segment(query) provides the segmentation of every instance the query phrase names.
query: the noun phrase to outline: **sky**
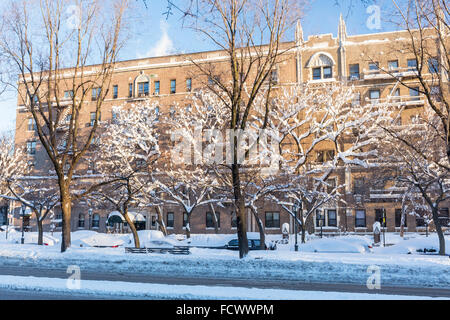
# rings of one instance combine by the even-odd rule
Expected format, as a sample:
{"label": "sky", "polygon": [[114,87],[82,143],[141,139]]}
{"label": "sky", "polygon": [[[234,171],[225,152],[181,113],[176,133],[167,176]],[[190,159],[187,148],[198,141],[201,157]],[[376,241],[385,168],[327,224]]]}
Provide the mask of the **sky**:
{"label": "sky", "polygon": [[[171,15],[164,15],[167,10],[167,2],[163,0],[146,0],[147,7],[142,0],[136,3],[136,9],[131,17],[130,34],[126,47],[121,51],[120,59],[133,59],[179,53],[184,53],[214,49],[211,44],[183,26],[180,13],[174,8]],[[383,20],[383,14],[389,10],[392,0],[312,0],[301,21],[306,39],[308,35],[332,33],[335,37],[338,29],[339,17],[342,13],[347,25],[347,33],[351,35],[388,31],[392,30],[392,26]],[[14,92],[8,92],[0,95],[0,134],[14,131],[15,125],[15,112],[17,97]],[[381,20],[379,24],[372,18],[376,16],[377,7],[373,7],[374,4],[380,8]]]}

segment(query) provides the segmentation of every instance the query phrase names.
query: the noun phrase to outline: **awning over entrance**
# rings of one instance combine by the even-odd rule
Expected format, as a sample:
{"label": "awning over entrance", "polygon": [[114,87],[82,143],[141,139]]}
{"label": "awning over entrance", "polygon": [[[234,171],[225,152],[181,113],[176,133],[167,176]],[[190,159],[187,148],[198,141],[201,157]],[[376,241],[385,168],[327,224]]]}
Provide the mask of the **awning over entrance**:
{"label": "awning over entrance", "polygon": [[[108,216],[107,224],[108,223],[125,223],[126,221],[125,219],[120,212],[116,211],[112,211]],[[145,222],[146,220],[145,216],[142,215],[142,214],[134,212],[128,212],[128,216],[130,217],[133,222]]]}

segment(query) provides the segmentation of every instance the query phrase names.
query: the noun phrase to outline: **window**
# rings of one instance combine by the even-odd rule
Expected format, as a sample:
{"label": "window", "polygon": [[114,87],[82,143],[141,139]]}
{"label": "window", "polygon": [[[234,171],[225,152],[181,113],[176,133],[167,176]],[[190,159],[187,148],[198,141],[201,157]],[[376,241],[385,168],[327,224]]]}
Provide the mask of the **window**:
{"label": "window", "polygon": [[321,73],[321,67],[317,67],[319,68],[313,68],[313,80],[320,80],[322,78]]}
{"label": "window", "polygon": [[101,92],[101,88],[92,88],[92,101],[96,101],[100,96]]}
{"label": "window", "polygon": [[328,226],[333,227],[337,227],[337,214],[336,210],[327,210],[328,216]]}
{"label": "window", "polygon": [[410,88],[409,90],[410,98],[411,96],[411,101],[416,101],[420,100],[419,93],[419,88],[417,87],[413,88]]}
{"label": "window", "polygon": [[265,215],[265,227],[268,228],[280,228],[280,217],[279,212],[266,212]]}
{"label": "window", "polygon": [[30,141],[28,142],[27,143],[27,154],[32,155],[34,155],[36,152],[36,141]]}
{"label": "window", "polygon": [[371,73],[378,73],[379,69],[379,63],[377,62],[372,62],[370,63],[369,64],[369,70],[373,72]]}
{"label": "window", "polygon": [[35,131],[36,129],[36,124],[33,118],[29,118],[28,121],[28,125],[27,127],[28,131]]}
{"label": "window", "polygon": [[420,216],[418,217],[416,217],[416,227],[424,227],[426,226],[426,222],[424,217]]}
{"label": "window", "polygon": [[408,59],[407,61],[408,71],[416,71],[417,69],[417,60],[415,59]]}
{"label": "window", "polygon": [[237,218],[235,212],[232,212],[231,219],[231,227],[233,228],[237,228]]}
{"label": "window", "polygon": [[131,83],[129,83],[129,93],[128,97],[131,98],[133,97],[133,84]]}
{"label": "window", "polygon": [[176,80],[171,80],[170,83],[170,92],[171,94],[175,94],[176,92]]}
{"label": "window", "polygon": [[439,62],[437,58],[432,58],[428,59],[428,68],[430,73],[434,74],[438,73],[440,68],[439,67]]}
{"label": "window", "polygon": [[167,224],[167,228],[174,228],[174,213],[172,212],[168,212],[167,215],[167,220],[166,218]]}
{"label": "window", "polygon": [[439,214],[438,219],[441,226],[441,227],[445,227],[450,226],[449,224],[450,220],[449,221],[450,216],[449,213],[449,208],[443,208],[439,209]]}
{"label": "window", "polygon": [[160,93],[160,81],[155,81],[154,84],[154,95],[159,95]]}
{"label": "window", "polygon": [[370,100],[373,100],[374,102],[378,102],[380,98],[380,90],[370,90],[369,93]]}
{"label": "window", "polygon": [[186,227],[187,225],[188,218],[188,214],[186,212],[184,213],[183,214],[183,227]]}
{"label": "window", "polygon": [[187,92],[191,92],[192,90],[192,80],[193,79],[190,78],[186,79],[186,88]]}
{"label": "window", "polygon": [[278,83],[278,70],[272,70],[270,74],[270,81],[273,83]]}
{"label": "window", "polygon": [[321,209],[316,209],[316,227],[326,226],[325,225],[325,216],[322,211]]}
{"label": "window", "polygon": [[113,99],[117,99],[118,97],[118,85],[114,85],[113,88]]}
{"label": "window", "polygon": [[328,79],[332,78],[332,68],[330,67],[323,67],[323,77],[324,79]]}
{"label": "window", "polygon": [[392,60],[394,61],[389,61],[388,64],[388,69],[392,71],[398,70],[399,67],[398,60]]}
{"label": "window", "polygon": [[160,116],[159,106],[155,107],[155,120],[158,121],[159,121],[159,114]]}
{"label": "window", "polygon": [[440,88],[440,86],[431,86],[430,89],[430,93],[432,97],[435,101],[440,102],[442,101],[442,92]]}
{"label": "window", "polygon": [[64,98],[69,99],[67,98],[72,98],[74,95],[72,90],[66,90],[68,91],[64,91]]}
{"label": "window", "polygon": [[[380,222],[380,223],[382,227],[386,227],[387,220],[385,212],[385,209],[375,209],[375,223],[376,221]],[[384,223],[383,221],[383,216],[385,219]]]}
{"label": "window", "polygon": [[391,99],[395,102],[399,102],[400,100],[400,90],[398,87],[393,93],[393,97],[395,98]]}
{"label": "window", "polygon": [[84,228],[85,224],[85,219],[84,214],[79,214],[78,227],[80,228]]}
{"label": "window", "polygon": [[148,96],[149,94],[149,82],[142,82],[138,83],[138,96],[140,97],[144,96]]}
{"label": "window", "polygon": [[361,98],[361,94],[358,92],[354,94],[352,101],[352,106],[359,106],[360,104]]}
{"label": "window", "polygon": [[335,152],[334,150],[322,150],[317,152],[317,157],[316,162],[321,163],[334,160]]}
{"label": "window", "polygon": [[327,193],[330,194],[333,192],[336,187],[336,180],[335,178],[331,178],[326,181],[328,185],[329,186],[326,186]]}
{"label": "window", "polygon": [[[206,228],[215,228],[214,223],[214,217],[212,212],[207,212],[206,215]],[[217,220],[217,225],[219,229],[220,227],[220,213],[218,212],[214,213],[216,214]]]}
{"label": "window", "polygon": [[[395,227],[401,227],[402,211],[402,209],[395,209]],[[404,223],[404,227],[407,227],[407,218],[405,214]]]}
{"label": "window", "polygon": [[92,224],[92,228],[99,228],[100,217],[99,214],[95,214],[93,215]]}
{"label": "window", "polygon": [[356,80],[360,79],[360,73],[359,64],[353,64],[349,66],[350,76],[350,80]]}
{"label": "window", "polygon": [[366,226],[366,214],[365,210],[356,210],[355,221],[355,227],[358,228],[365,228]]}
{"label": "window", "polygon": [[[90,115],[90,126],[94,126],[96,118],[96,112],[91,112]],[[99,118],[98,121],[102,120],[101,119],[101,114],[99,114]]]}
{"label": "window", "polygon": [[353,190],[354,194],[364,194],[364,178],[355,178],[353,184]]}

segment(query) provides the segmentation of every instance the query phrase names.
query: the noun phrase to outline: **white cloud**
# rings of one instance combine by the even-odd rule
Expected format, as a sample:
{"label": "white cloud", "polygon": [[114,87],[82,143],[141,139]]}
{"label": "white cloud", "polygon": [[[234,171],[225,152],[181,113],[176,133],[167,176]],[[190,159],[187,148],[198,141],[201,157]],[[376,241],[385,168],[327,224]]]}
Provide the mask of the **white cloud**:
{"label": "white cloud", "polygon": [[160,28],[161,34],[162,34],[160,38],[154,46],[148,50],[145,56],[148,57],[162,56],[170,54],[174,52],[174,46],[172,40],[169,35],[168,33],[169,25],[165,20],[161,20],[160,23]]}

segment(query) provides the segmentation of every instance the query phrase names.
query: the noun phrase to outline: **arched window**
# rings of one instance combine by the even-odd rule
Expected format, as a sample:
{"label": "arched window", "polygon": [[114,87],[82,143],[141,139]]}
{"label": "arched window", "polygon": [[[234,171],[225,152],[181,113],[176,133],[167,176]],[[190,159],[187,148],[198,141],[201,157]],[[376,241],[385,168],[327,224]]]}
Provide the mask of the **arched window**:
{"label": "arched window", "polygon": [[92,228],[99,228],[100,217],[99,214],[94,214],[93,217],[92,224]]}
{"label": "arched window", "polygon": [[134,88],[135,92],[134,91],[134,96],[140,97],[147,96],[149,95],[150,79],[150,78],[141,71],[140,75],[135,78],[134,84]]}
{"label": "arched window", "polygon": [[313,55],[308,62],[306,67],[311,69],[311,75],[312,80],[316,80],[329,79],[333,78],[333,67],[335,64],[334,60],[330,54],[324,52],[320,52]]}

